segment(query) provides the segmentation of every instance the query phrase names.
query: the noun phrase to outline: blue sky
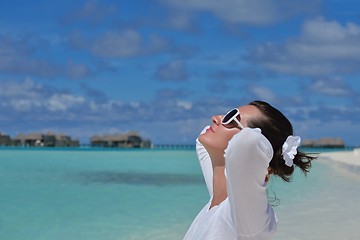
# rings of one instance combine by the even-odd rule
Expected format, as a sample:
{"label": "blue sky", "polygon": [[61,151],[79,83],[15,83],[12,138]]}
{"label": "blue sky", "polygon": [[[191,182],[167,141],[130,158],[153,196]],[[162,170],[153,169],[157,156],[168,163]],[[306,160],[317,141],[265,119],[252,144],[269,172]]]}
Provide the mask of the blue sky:
{"label": "blue sky", "polygon": [[317,139],[323,137],[341,137],[349,145],[360,145],[360,3],[355,0],[270,1],[266,0],[206,0],[68,1],[35,1],[2,0],[0,6],[0,131],[15,136],[20,133],[41,132],[49,131],[68,134],[86,144],[94,134],[109,134],[136,130],[145,138],[159,144],[168,143],[191,144],[205,124],[209,124],[211,115],[224,113],[230,108],[246,104],[255,99],[266,100],[279,109],[292,121],[296,133],[306,139]]}

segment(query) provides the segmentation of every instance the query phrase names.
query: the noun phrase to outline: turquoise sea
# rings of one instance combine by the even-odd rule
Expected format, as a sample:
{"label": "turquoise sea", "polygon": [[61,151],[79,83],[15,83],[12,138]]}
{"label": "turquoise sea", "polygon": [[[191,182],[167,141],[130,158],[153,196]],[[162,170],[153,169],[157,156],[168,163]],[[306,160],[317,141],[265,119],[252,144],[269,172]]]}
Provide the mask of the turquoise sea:
{"label": "turquoise sea", "polygon": [[[0,240],[7,240],[172,240],[181,239],[197,213],[208,200],[208,195],[194,150],[143,150],[139,149],[125,150],[73,149],[29,149],[6,148],[0,150]],[[272,178],[269,189],[269,197],[280,199],[280,204],[275,208],[279,221],[278,233],[274,239],[283,240],[300,240],[327,239],[358,240],[360,221],[360,173],[349,173],[323,160],[319,160],[313,163],[312,172],[305,178],[298,171],[292,183],[285,183],[278,179]]]}

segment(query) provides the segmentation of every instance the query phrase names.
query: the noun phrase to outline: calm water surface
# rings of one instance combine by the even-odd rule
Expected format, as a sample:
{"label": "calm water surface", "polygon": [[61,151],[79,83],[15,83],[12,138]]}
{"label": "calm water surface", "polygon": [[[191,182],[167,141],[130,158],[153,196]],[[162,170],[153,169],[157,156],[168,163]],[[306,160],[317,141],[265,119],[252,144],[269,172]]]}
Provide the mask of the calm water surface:
{"label": "calm water surface", "polygon": [[[142,239],[157,240],[181,239],[197,213],[208,200],[208,195],[194,150],[88,150],[0,149],[0,239],[19,240],[83,240],[138,240]],[[279,219],[279,227],[275,240],[339,239],[352,240],[359,239],[360,209],[360,174],[350,174],[328,163],[324,160],[320,160],[315,163],[307,179],[297,172],[292,183],[288,184],[276,179],[271,180],[269,195],[272,199],[275,193],[281,204],[275,210]]]}

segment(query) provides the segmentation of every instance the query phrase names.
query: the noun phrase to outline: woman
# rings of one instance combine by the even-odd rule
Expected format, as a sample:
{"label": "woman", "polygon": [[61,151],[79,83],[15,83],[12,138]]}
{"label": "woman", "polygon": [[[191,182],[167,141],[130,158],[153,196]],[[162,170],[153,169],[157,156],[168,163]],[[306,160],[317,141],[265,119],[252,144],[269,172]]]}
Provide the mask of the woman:
{"label": "woman", "polygon": [[232,110],[225,115],[213,116],[211,126],[205,128],[197,139],[196,149],[205,180],[210,196],[210,200],[196,217],[184,238],[188,240],[231,240],[235,239],[260,240],[270,239],[276,229],[276,216],[268,202],[266,189],[267,183],[271,175],[277,175],[287,182],[291,181],[291,176],[294,170],[294,165],[298,166],[305,174],[310,170],[312,157],[300,152],[296,149],[300,144],[300,137],[294,136],[292,126],[288,119],[279,111],[266,102],[254,101],[246,105]]}

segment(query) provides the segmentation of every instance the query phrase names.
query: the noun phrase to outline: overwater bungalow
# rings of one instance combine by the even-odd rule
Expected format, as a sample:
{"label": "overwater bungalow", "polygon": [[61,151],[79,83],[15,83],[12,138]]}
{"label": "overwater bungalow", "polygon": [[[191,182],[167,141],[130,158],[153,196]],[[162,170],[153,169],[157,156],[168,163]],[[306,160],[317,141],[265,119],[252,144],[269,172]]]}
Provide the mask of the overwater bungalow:
{"label": "overwater bungalow", "polygon": [[37,133],[23,134],[21,133],[16,136],[14,140],[14,144],[15,146],[38,147],[76,147],[80,145],[79,141],[71,139],[71,138],[72,137],[61,134],[47,133],[45,134],[41,133]]}
{"label": "overwater bungalow", "polygon": [[91,141],[91,146],[96,147],[103,147],[124,148],[150,148],[152,143],[148,140],[143,140],[140,135],[136,132],[129,132],[124,134],[123,134],[101,135],[103,136],[96,135],[92,137],[91,136],[90,143]]}
{"label": "overwater bungalow", "polygon": [[346,146],[344,141],[340,138],[320,138],[322,139],[314,140],[308,140],[310,139],[304,140],[302,142],[302,147],[321,148],[343,148]]}
{"label": "overwater bungalow", "polygon": [[44,146],[42,139],[42,134],[38,133],[22,134],[23,133],[19,134],[14,138],[14,142],[16,146]]}
{"label": "overwater bungalow", "polygon": [[10,146],[12,145],[12,141],[9,135],[4,134],[0,132],[0,146]]}

